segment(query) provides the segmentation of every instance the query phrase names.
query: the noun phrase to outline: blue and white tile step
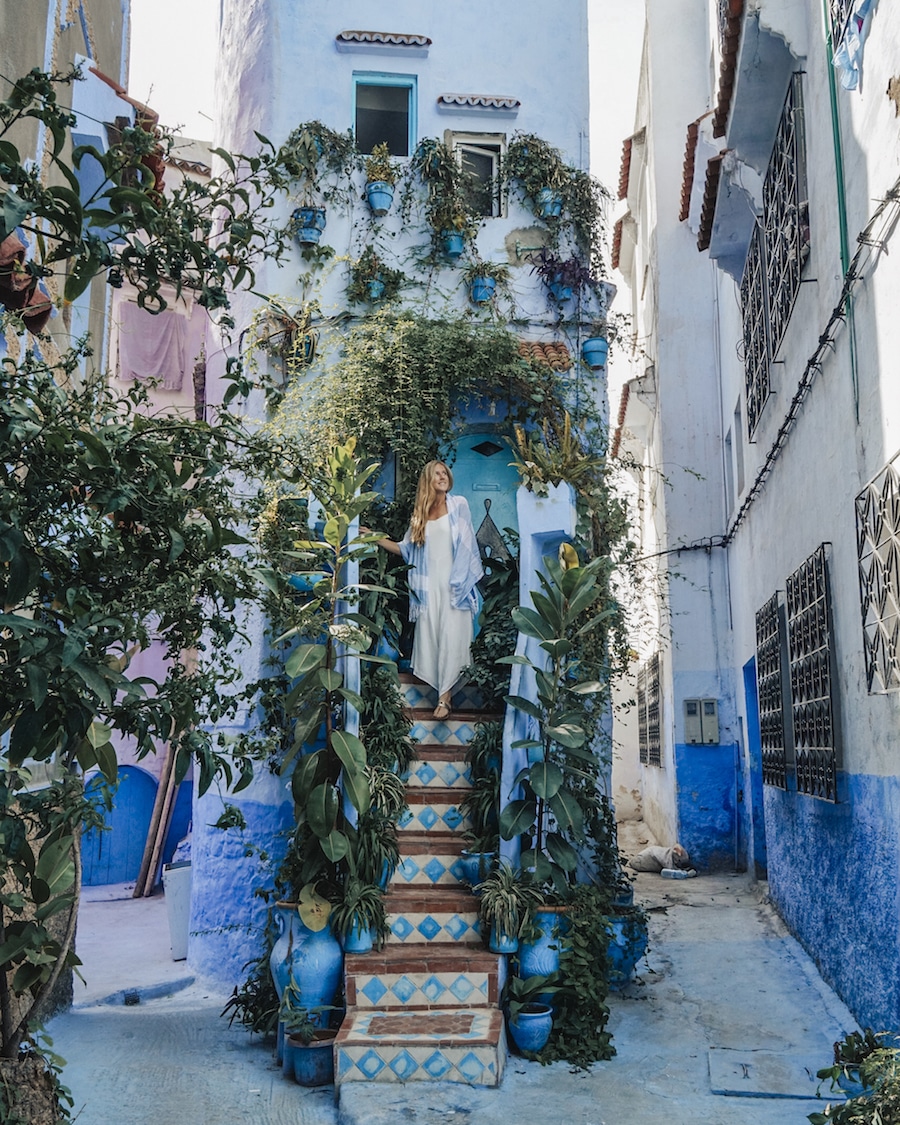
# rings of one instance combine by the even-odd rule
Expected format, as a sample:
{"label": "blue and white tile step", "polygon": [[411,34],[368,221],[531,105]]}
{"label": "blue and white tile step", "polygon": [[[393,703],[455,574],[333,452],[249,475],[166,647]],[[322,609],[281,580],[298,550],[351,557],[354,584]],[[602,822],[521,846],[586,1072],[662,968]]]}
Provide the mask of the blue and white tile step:
{"label": "blue and white tile step", "polygon": [[465,880],[465,872],[459,853],[421,852],[401,856],[401,861],[395,870],[392,880],[392,886],[459,886]]}
{"label": "blue and white tile step", "polygon": [[[434,710],[437,703],[437,693],[435,689],[424,683],[404,675],[401,679],[401,690],[406,704],[409,708]],[[473,710],[479,708],[481,698],[479,692],[475,688],[468,685],[464,685],[455,691],[452,696],[452,706],[458,710]]]}
{"label": "blue and white tile step", "polygon": [[355,992],[356,1006],[361,1009],[414,1008],[418,1009],[440,1005],[458,1005],[466,1007],[486,1007],[491,1005],[489,974],[485,972],[478,973],[449,971],[444,973],[421,973],[413,972],[356,974]]}
{"label": "blue and white tile step", "polygon": [[506,1041],[502,1014],[496,1009],[452,1009],[423,1012],[392,1012],[358,1011],[344,1022],[335,1043],[335,1083],[354,1081],[385,1082],[434,1081],[457,1082],[469,1085],[494,1086],[499,1085],[506,1059]]}
{"label": "blue and white tile step", "polygon": [[408,735],[414,743],[424,744],[429,743],[443,746],[466,747],[473,737],[475,721],[467,719],[436,720],[432,718],[415,718]]}
{"label": "blue and white tile step", "polygon": [[451,757],[446,757],[447,753],[454,754],[453,750],[446,751],[433,747],[421,751],[419,759],[412,763],[410,770],[405,779],[410,787],[421,788],[450,788],[467,789],[471,788],[471,778],[470,769],[461,751]]}
{"label": "blue and white tile step", "polygon": [[394,912],[388,911],[387,920],[390,931],[390,940],[407,945],[439,942],[461,944],[471,943],[479,940],[480,930],[477,906],[473,911],[450,911],[430,910]]}
{"label": "blue and white tile step", "polygon": [[442,791],[434,789],[434,797],[426,791],[411,791],[407,793],[408,806],[397,825],[400,832],[464,832],[471,824],[470,818],[463,813],[455,802],[445,799],[441,800]]}

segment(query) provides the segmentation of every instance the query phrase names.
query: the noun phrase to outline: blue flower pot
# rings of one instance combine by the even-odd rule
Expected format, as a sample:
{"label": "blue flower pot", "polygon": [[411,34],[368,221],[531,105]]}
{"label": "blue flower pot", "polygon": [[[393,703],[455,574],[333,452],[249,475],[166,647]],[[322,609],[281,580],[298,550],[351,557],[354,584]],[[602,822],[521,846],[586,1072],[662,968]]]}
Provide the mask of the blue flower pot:
{"label": "blue flower pot", "polygon": [[621,914],[610,917],[606,928],[610,938],[607,953],[610,989],[623,988],[630,980],[637,964],[646,951],[648,942],[648,935],[645,921],[639,913],[626,911]]}
{"label": "blue flower pot", "polygon": [[491,871],[495,860],[495,853],[476,853],[463,850],[460,854],[460,863],[463,869],[464,878],[473,888],[477,888]]}
{"label": "blue flower pot", "polygon": [[477,304],[481,304],[489,302],[493,296],[496,288],[496,280],[491,277],[477,277],[473,279],[470,289],[470,297],[473,303]]}
{"label": "blue flower pot", "polygon": [[382,280],[375,278],[367,280],[366,285],[368,299],[372,302],[378,301],[383,295],[385,288],[385,284]]}
{"label": "blue flower pot", "polygon": [[523,978],[539,975],[548,975],[559,970],[560,961],[561,939],[568,928],[568,921],[559,908],[539,907],[535,912],[533,924],[540,933],[539,937],[533,940],[520,939],[519,956],[519,975]]}
{"label": "blue flower pot", "polygon": [[553,1011],[549,1005],[537,1003],[525,1004],[517,1015],[509,1018],[508,1027],[515,1044],[521,1052],[537,1053],[546,1045],[552,1029]]}
{"label": "blue flower pot", "polygon": [[320,931],[309,930],[302,922],[295,904],[282,902],[275,905],[275,916],[281,931],[270,955],[270,967],[279,1000],[292,978],[299,991],[299,1003],[307,1009],[332,1004],[339,985],[343,963],[342,949],[328,924]]}
{"label": "blue flower pot", "polygon": [[551,188],[543,188],[538,191],[535,202],[537,206],[538,213],[541,218],[555,218],[560,216],[562,208],[562,199],[561,195]]}
{"label": "blue flower pot", "polygon": [[337,1033],[332,1029],[324,1029],[318,1032],[311,1043],[305,1044],[288,1036],[287,1042],[292,1045],[293,1072],[296,1082],[307,1087],[316,1087],[331,1084],[334,1080],[334,1040]]}
{"label": "blue flower pot", "polygon": [[317,244],[326,225],[326,213],[323,208],[307,207],[296,208],[292,215],[296,241],[302,245]]}
{"label": "blue flower pot", "polygon": [[548,288],[552,297],[556,302],[561,303],[571,299],[573,295],[573,291],[572,287],[564,284],[560,281],[553,281],[548,284]]}
{"label": "blue flower pot", "polygon": [[375,215],[380,217],[386,215],[390,209],[394,195],[394,189],[392,185],[382,181],[373,181],[366,184],[366,196],[371,209]]}
{"label": "blue flower pot", "polygon": [[582,345],[582,357],[585,363],[593,369],[605,366],[607,361],[609,346],[607,339],[603,337],[592,337],[585,340]]}
{"label": "blue flower pot", "polygon": [[518,951],[519,945],[518,937],[508,935],[503,931],[498,929],[497,925],[492,925],[489,943],[489,947],[491,951],[500,954],[512,954]]}
{"label": "blue flower pot", "polygon": [[441,236],[443,245],[444,254],[449,258],[455,260],[462,256],[464,245],[464,238],[461,233],[454,231],[443,231]]}
{"label": "blue flower pot", "polygon": [[369,927],[362,928],[354,915],[354,922],[347,934],[344,936],[343,943],[344,952],[348,954],[361,954],[371,952],[375,942],[375,931]]}

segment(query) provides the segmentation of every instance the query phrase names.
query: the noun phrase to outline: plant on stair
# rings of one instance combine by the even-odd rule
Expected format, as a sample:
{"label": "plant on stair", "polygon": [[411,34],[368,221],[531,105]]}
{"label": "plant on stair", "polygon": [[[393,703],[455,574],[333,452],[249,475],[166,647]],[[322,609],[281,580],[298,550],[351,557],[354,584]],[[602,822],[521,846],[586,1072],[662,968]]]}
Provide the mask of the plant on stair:
{"label": "plant on stair", "polygon": [[496,952],[510,953],[515,951],[522,926],[528,916],[529,908],[542,902],[542,896],[539,890],[521,870],[512,866],[507,860],[502,859],[479,886],[479,910],[483,935],[489,935],[489,947]]}
{"label": "plant on stair", "polygon": [[538,663],[523,654],[507,658],[508,662],[528,665],[534,676],[534,699],[519,695],[507,696],[508,702],[533,720],[535,736],[517,741],[513,747],[526,750],[528,762],[516,779],[525,795],[508,803],[500,813],[500,831],[503,838],[525,837],[520,861],[524,869],[533,871],[536,884],[548,891],[564,897],[573,881],[578,858],[573,844],[584,843],[584,810],[579,797],[585,782],[594,786],[599,768],[594,750],[588,745],[591,732],[590,717],[584,705],[587,698],[603,691],[602,683],[583,677],[577,653],[577,639],[600,626],[614,611],[610,606],[596,612],[595,606],[603,591],[599,581],[608,562],[601,558],[565,570],[556,559],[546,558],[546,574],[539,574],[542,590],[532,593],[533,606],[514,609],[513,618],[520,632],[537,642],[547,661]]}
{"label": "plant on stair", "polygon": [[479,885],[491,869],[499,849],[499,812],[500,766],[502,755],[502,723],[495,720],[477,723],[466,751],[466,760],[469,766],[471,785],[460,801],[459,808],[469,822],[465,835],[467,847],[463,853],[464,862],[468,870],[468,879],[474,885]]}
{"label": "plant on stair", "polygon": [[493,555],[484,560],[485,576],[479,586],[484,600],[479,619],[480,629],[471,646],[471,663],[464,672],[465,680],[479,692],[484,708],[490,712],[499,712],[509,689],[509,667],[499,662],[515,649],[517,631],[510,612],[519,603],[519,575],[517,558],[513,555],[508,559]]}

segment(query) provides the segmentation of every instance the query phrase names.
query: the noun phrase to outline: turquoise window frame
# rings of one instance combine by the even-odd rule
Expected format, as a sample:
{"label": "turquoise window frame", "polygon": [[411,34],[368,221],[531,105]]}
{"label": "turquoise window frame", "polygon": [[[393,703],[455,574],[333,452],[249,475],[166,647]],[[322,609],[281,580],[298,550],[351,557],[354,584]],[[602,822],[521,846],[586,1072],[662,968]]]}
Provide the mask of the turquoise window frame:
{"label": "turquoise window frame", "polygon": [[408,156],[412,155],[416,147],[418,128],[417,107],[418,103],[417,76],[413,75],[382,72],[355,72],[353,74],[351,110],[351,118],[354,135],[356,131],[357,89],[359,85],[368,86],[378,85],[409,89],[408,139]]}

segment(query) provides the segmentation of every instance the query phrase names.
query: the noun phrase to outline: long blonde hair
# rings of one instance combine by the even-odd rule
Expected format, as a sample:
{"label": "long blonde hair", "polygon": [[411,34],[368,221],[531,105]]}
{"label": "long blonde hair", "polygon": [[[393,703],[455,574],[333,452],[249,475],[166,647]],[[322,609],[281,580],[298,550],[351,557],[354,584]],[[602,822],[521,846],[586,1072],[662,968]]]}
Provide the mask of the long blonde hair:
{"label": "long blonde hair", "polygon": [[441,460],[432,460],[425,465],[420,474],[410,525],[410,537],[413,543],[420,546],[424,546],[426,526],[430,510],[438,496],[433,483],[435,473],[438,468],[443,467],[446,471],[449,479],[450,489],[453,485],[453,479],[452,470]]}

